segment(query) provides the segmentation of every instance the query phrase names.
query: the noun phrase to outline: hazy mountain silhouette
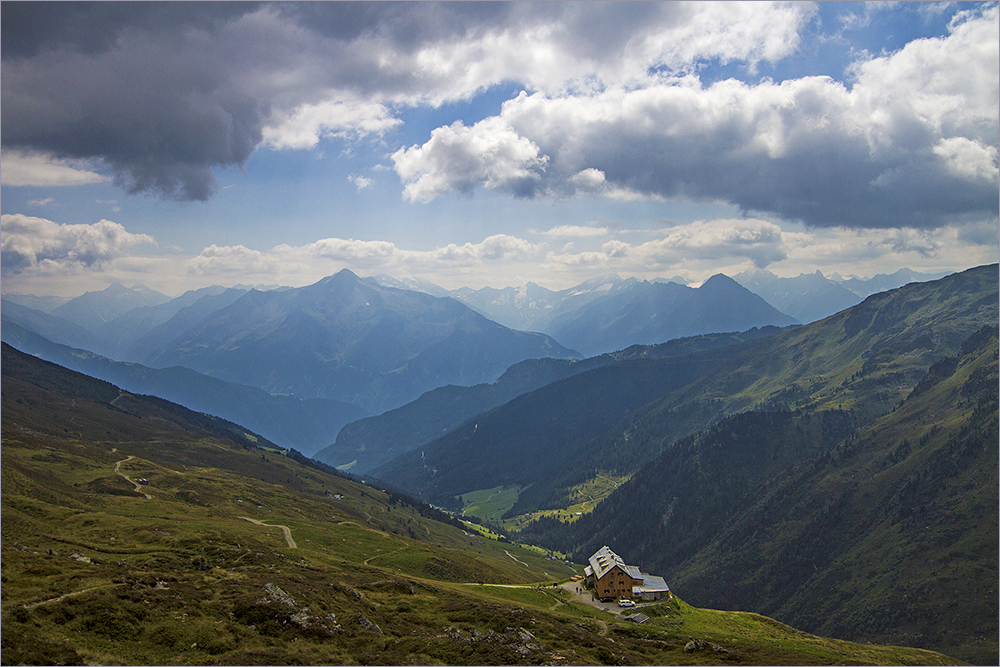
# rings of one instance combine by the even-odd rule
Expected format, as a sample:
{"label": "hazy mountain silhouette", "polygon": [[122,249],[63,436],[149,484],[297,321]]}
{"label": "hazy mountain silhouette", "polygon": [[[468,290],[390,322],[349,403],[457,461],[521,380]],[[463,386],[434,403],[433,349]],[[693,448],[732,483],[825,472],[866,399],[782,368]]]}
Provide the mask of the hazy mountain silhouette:
{"label": "hazy mountain silhouette", "polygon": [[795,319],[778,311],[763,299],[724,275],[718,274],[708,279],[697,289],[673,283],[656,283],[644,281],[625,281],[612,284],[606,292],[570,312],[557,316],[545,327],[545,331],[564,344],[588,356],[620,349],[637,344],[654,344],[680,337],[719,332],[742,331],[755,327],[788,325],[796,323]]}
{"label": "hazy mountain silhouette", "polygon": [[345,270],[309,286],[278,292],[250,291],[228,306],[213,313],[167,345],[160,353],[145,357],[152,366],[182,365],[212,376],[278,393],[292,393],[303,398],[330,398],[347,401],[376,412],[404,405],[429,389],[448,384],[469,385],[496,380],[511,364],[529,358],[572,358],[580,355],[542,334],[513,331],[483,317],[456,300],[375,285]]}
{"label": "hazy mountain silhouette", "polygon": [[115,361],[87,351],[53,343],[22,327],[4,315],[2,326],[2,341],[15,348],[64,367],[114,384],[130,392],[155,396],[171,401],[192,410],[216,416],[242,425],[266,437],[280,446],[294,448],[308,455],[330,442],[344,425],[367,415],[362,408],[345,402],[328,399],[302,399],[289,395],[275,396],[257,388],[240,385],[204,375],[180,366],[155,369],[138,364]]}

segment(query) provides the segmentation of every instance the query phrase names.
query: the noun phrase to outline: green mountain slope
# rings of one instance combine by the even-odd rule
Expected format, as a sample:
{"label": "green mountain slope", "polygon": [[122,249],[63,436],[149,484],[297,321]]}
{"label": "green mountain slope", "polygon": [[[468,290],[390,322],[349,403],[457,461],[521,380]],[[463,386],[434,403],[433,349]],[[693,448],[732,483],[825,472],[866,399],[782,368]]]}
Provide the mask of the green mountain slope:
{"label": "green mountain slope", "polygon": [[703,550],[675,572],[677,583],[701,604],[746,608],[751,600],[759,601],[752,608],[813,631],[836,636],[935,648],[983,665],[997,661],[998,483],[998,416],[997,330],[994,326],[972,336],[958,355],[939,361],[898,409],[855,434],[829,453],[758,488],[750,505],[729,522]]}
{"label": "green mountain slope", "polygon": [[4,347],[2,362],[3,464],[2,471],[2,662],[6,664],[671,664],[954,664],[947,656],[922,650],[854,644],[812,636],[758,615],[695,609],[678,599],[644,608],[651,620],[640,627],[576,600],[568,588],[538,587],[537,582],[565,579],[572,570],[533,551],[471,535],[431,508],[327,472],[298,457],[284,456],[262,439],[233,424],[194,413],[161,400],[127,394],[117,388]]}
{"label": "green mountain slope", "polygon": [[[996,369],[997,269],[996,265],[875,296],[841,314],[758,343],[753,355],[739,357],[646,409],[611,442],[591,451],[594,461],[630,446],[663,447],[663,453],[614,492],[590,514],[569,525],[546,519],[528,527],[521,536],[582,555],[610,542],[626,559],[664,574],[680,594],[701,604],[757,610],[804,628],[847,638],[910,643],[947,651],[988,665],[997,659],[996,632],[997,516],[997,390]],[[724,416],[707,428],[692,428],[714,408]]]}
{"label": "green mountain slope", "polygon": [[993,265],[871,296],[856,306],[824,320],[765,339],[708,353],[686,357],[639,362],[590,371],[523,396],[372,472],[440,504],[450,504],[458,494],[505,485],[527,486],[506,516],[512,518],[545,509],[566,508],[571,504],[572,490],[602,474],[629,475],[682,438],[698,432],[729,415],[750,410],[844,411],[855,426],[863,425],[891,410],[916,384],[933,363],[956,352],[966,337],[983,325],[998,321],[998,269]]}
{"label": "green mountain slope", "polygon": [[[691,354],[661,358],[632,360],[590,370],[550,384],[538,390],[524,394],[493,410],[475,417],[442,437],[397,458],[371,472],[374,477],[388,480],[441,506],[457,507],[459,494],[501,486],[540,487],[561,478],[564,470],[590,465],[578,458],[580,453],[594,438],[602,438],[617,422],[636,409],[695,380],[733,356],[742,345],[736,344]],[[629,462],[632,470],[645,460],[640,453]]]}
{"label": "green mountain slope", "polygon": [[316,453],[316,459],[335,466],[353,464],[350,470],[356,473],[364,473],[442,436],[475,416],[493,409],[521,395],[582,372],[624,361],[675,356],[712,349],[776,334],[781,330],[772,326],[739,333],[710,334],[678,339],[652,346],[636,346],[584,360],[549,359],[529,359],[512,366],[495,382],[463,387],[451,385],[429,391],[413,402],[380,415],[358,420],[344,427],[333,444]]}
{"label": "green mountain slope", "polygon": [[160,369],[154,369],[138,364],[115,361],[90,352],[52,343],[4,317],[2,334],[3,341],[22,351],[88,375],[114,384],[130,392],[157,396],[199,412],[211,414],[244,425],[285,448],[294,448],[309,455],[337,434],[344,425],[366,415],[365,410],[348,403],[327,399],[303,399],[290,395],[272,395],[260,389],[228,382],[177,366]]}
{"label": "green mountain slope", "polygon": [[[635,452],[649,452],[647,461],[688,435],[696,434],[723,417],[749,411],[797,410],[811,413],[830,410],[847,411],[856,425],[863,425],[893,409],[912,390],[933,363],[956,353],[966,338],[981,327],[998,321],[998,267],[990,264],[930,282],[913,284],[871,296],[860,304],[828,318],[755,343],[704,376],[638,411],[624,428],[605,442],[596,442],[579,457],[597,469],[615,470],[617,460],[629,461]],[[515,506],[512,513],[529,509]]]}

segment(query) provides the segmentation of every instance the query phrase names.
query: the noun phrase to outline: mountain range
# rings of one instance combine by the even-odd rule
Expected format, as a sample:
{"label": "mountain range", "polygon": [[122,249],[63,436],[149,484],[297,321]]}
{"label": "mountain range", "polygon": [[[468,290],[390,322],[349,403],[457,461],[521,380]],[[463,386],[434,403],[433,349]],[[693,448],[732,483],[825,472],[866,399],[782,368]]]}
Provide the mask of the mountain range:
{"label": "mountain range", "polygon": [[352,404],[328,399],[303,399],[289,395],[274,395],[257,388],[228,382],[178,366],[156,369],[133,363],[119,362],[82,349],[55,344],[12,321],[4,320],[1,340],[19,350],[98,379],[112,383],[130,392],[160,397],[192,410],[216,416],[242,425],[285,447],[293,448],[310,455],[334,438],[344,425],[368,416],[364,410]]}
{"label": "mountain range", "polygon": [[[516,362],[534,358],[577,358],[582,355],[548,335],[510,330],[457,303],[459,297],[482,306],[490,291],[455,291],[455,298],[430,297],[423,292],[384,286],[390,283],[445,293],[428,283],[410,284],[384,277],[366,280],[344,271],[313,285],[295,289],[202,288],[171,299],[140,285],[128,289],[119,284],[73,299],[45,313],[4,298],[4,319],[55,343],[89,351],[110,359],[137,363],[150,368],[184,367],[225,381],[308,400],[323,399],[352,403],[368,413],[379,413],[405,405],[427,391],[441,387],[492,383]],[[724,276],[716,276],[697,289],[666,282],[649,282],[606,276],[557,293],[540,288],[530,290],[529,300],[513,297],[509,314],[526,326],[546,321],[560,337],[578,342],[589,356],[689,335],[787,324],[793,321]],[[187,405],[205,406],[203,401],[174,391],[169,396]],[[282,442],[315,451],[317,443]]]}
{"label": "mountain range", "polygon": [[454,504],[458,495],[503,484],[525,486],[509,516],[566,506],[571,489],[602,473],[630,475],[685,437],[700,432],[721,419],[745,412],[785,410],[840,414],[852,431],[884,415],[898,405],[937,361],[956,353],[967,337],[985,325],[997,323],[997,267],[988,266],[878,294],[830,318],[772,335],[702,352],[659,359],[640,359],[575,375],[532,392],[470,420],[461,427],[373,471],[441,504]]}
{"label": "mountain range", "polygon": [[95,333],[111,321],[136,308],[161,305],[171,300],[167,295],[162,294],[143,285],[137,284],[130,288],[116,282],[100,292],[88,292],[54,309],[51,314],[71,321]]}
{"label": "mountain range", "polygon": [[[743,331],[756,327],[789,325],[798,321],[777,310],[752,292],[743,289],[733,280],[720,274],[712,277],[697,289],[681,284],[678,279],[645,281],[610,274],[594,278],[569,289],[553,291],[532,283],[519,287],[445,290],[424,282],[409,283],[409,288],[452,296],[494,320],[517,329],[540,331],[589,357],[624,349],[633,345],[655,344],[681,337],[710,333]],[[372,281],[388,284],[406,284],[380,275]]]}
{"label": "mountain range", "polygon": [[926,282],[944,277],[948,273],[922,273],[903,268],[891,274],[880,274],[868,279],[853,278],[845,279],[836,274],[826,278],[819,270],[812,274],[801,274],[796,277],[779,277],[766,270],[758,269],[734,275],[733,279],[765,300],[780,311],[798,319],[801,323],[808,323],[827,317],[856,304],[872,294],[897,288],[913,282]]}
{"label": "mountain range", "polygon": [[157,398],[141,397],[2,345],[4,440],[3,491],[3,664],[553,664],[779,664],[954,664],[950,657],[925,650],[844,642],[813,636],[756,614],[694,608],[677,596],[642,607],[643,617],[610,614],[583,601],[569,577],[580,569],[547,552],[501,541],[408,496],[351,479],[232,423],[193,412]]}
{"label": "mountain range", "polygon": [[[213,289],[119,313],[122,352],[146,363],[116,361],[87,350],[55,343],[41,332],[89,344],[113,331],[103,324],[97,334],[63,317],[4,300],[2,338],[34,353],[115,380],[120,388],[92,388],[48,406],[35,390],[8,380],[8,349],[4,358],[5,455],[13,437],[43,447],[37,455],[18,451],[18,472],[5,465],[5,518],[15,509],[18,522],[5,521],[5,543],[13,526],[30,526],[44,502],[34,457],[91,493],[145,497],[152,489],[122,494],[114,476],[91,477],[96,458],[61,467],[89,447],[124,446],[129,428],[159,429],[165,402],[132,394],[140,390],[193,402],[199,412],[225,416],[228,431],[245,454],[306,458],[271,442],[334,442],[317,457],[369,473],[368,486],[416,494],[458,514],[477,498],[490,497],[501,533],[583,559],[605,543],[642,568],[666,576],[677,594],[699,604],[767,613],[796,626],[845,638],[928,647],[977,663],[997,659],[995,591],[978,583],[996,578],[997,541],[997,332],[1000,268],[993,265],[884,291],[808,324],[689,336],[654,345],[633,345],[584,359],[546,334],[513,331],[485,318],[456,299],[385,286],[345,271],[308,287],[270,291]],[[715,276],[696,289],[676,284],[597,280],[552,306],[547,326],[593,330],[596,349],[651,331],[667,318],[673,327],[728,327],[759,315],[788,317],[729,277]],[[413,539],[423,528],[368,504],[348,518]],[[474,556],[439,556],[420,551],[421,573],[485,572]],[[228,470],[260,467],[216,442],[209,458],[185,448],[185,462]],[[166,465],[175,443],[199,441],[160,432],[132,455]],[[176,499],[219,498],[219,490],[157,472],[155,484],[167,484]],[[837,281],[815,275],[776,283],[792,303]],[[297,469],[284,468],[266,484],[322,492]],[[64,392],[87,381],[38,367],[52,385]],[[285,491],[229,479],[271,502]],[[403,566],[408,560],[369,550],[358,561],[366,566],[377,557]],[[32,488],[32,499],[9,504],[7,489]],[[222,423],[212,416],[189,414],[187,423]],[[18,357],[13,370],[40,362]],[[399,543],[392,553],[410,553],[412,543]],[[465,524],[465,547],[478,544]],[[130,410],[156,418],[133,422]],[[310,541],[326,534],[310,526]],[[97,395],[101,407],[80,401]]]}
{"label": "mountain range", "polygon": [[[547,525],[550,539],[541,541],[588,554],[592,546],[612,542],[643,567],[667,573],[667,578],[699,604],[757,611],[810,631],[882,642],[932,647],[981,665],[996,656],[997,466],[997,327],[988,325],[972,333],[954,354],[937,361],[894,409],[858,427],[855,414],[839,409],[758,410],[738,413],[676,443],[634,475],[588,515],[571,525]],[[521,539],[539,539],[529,531]]]}
{"label": "mountain range", "polygon": [[[679,276],[666,280],[645,281],[609,274],[591,279],[571,288],[555,291],[530,282],[523,285],[500,288],[486,287],[478,289],[465,288],[447,290],[424,280],[400,280],[382,274],[369,279],[383,285],[419,291],[438,296],[452,296],[495,321],[515,329],[539,331],[558,338],[550,328],[552,320],[562,317],[611,292],[637,291],[652,290],[654,285],[669,283],[686,286],[687,282]],[[828,277],[819,272],[786,278],[780,277],[762,268],[731,276],[735,281],[763,299],[775,309],[804,323],[812,322],[854,305],[874,293],[897,288],[912,282],[925,282],[943,277],[948,273],[923,273],[904,268],[890,274],[878,274],[871,278],[843,278],[835,273]],[[628,346],[623,341],[618,349]]]}
{"label": "mountain range", "polygon": [[[533,503],[528,510],[547,508],[552,489],[566,490],[567,475],[584,472],[582,481],[596,474],[593,461],[586,453],[633,411],[692,382],[742,350],[767,337],[746,336],[720,341],[720,346],[686,354],[629,359],[582,372],[521,395],[503,405],[466,421],[458,428],[371,471],[372,477],[393,480],[396,485],[441,506],[460,509],[457,496],[473,491],[501,486],[521,488],[520,506]],[[655,455],[655,450],[633,450],[617,460],[623,469],[630,472]]]}
{"label": "mountain range", "polygon": [[364,473],[398,456],[412,451],[453,430],[472,417],[499,407],[517,397],[555,382],[590,370],[631,360],[662,358],[722,347],[741,341],[772,335],[781,330],[774,326],[739,333],[711,334],[677,339],[654,346],[633,346],[624,350],[582,360],[565,360],[547,359],[527,360],[510,367],[496,382],[476,385],[470,387],[448,386],[432,390],[405,406],[349,424],[338,434],[335,442],[315,454],[315,458],[336,467],[348,466],[354,473]]}
{"label": "mountain range", "polygon": [[555,314],[545,328],[550,335],[588,356],[626,348],[632,345],[648,345],[682,337],[718,332],[743,331],[754,327],[783,326],[798,323],[795,319],[778,311],[764,300],[721,273],[708,279],[697,289],[673,283],[641,282],[614,284],[604,293],[568,312]]}
{"label": "mountain range", "polygon": [[[602,544],[615,543],[624,557],[692,587],[699,602],[750,608],[804,628],[849,637],[937,647],[978,664],[996,659],[996,593],[978,588],[979,582],[995,580],[998,551],[996,470],[998,266],[992,265],[878,294],[830,318],[761,340],[682,388],[644,406],[578,456],[592,471],[632,475],[591,512],[568,524],[546,517],[526,526],[519,538],[583,554]],[[516,501],[508,516],[566,504],[571,489],[595,474],[578,463],[579,475],[533,486]],[[635,450],[650,456],[644,466],[633,465]]]}
{"label": "mountain range", "polygon": [[511,365],[527,358],[572,358],[580,356],[544,335],[510,330],[483,317],[453,299],[432,297],[421,293],[376,286],[344,270],[311,286],[283,291],[249,292],[229,305],[210,314],[168,344],[141,360],[153,367],[180,365],[216,377],[278,393],[290,393],[302,398],[327,398],[349,402],[376,413],[394,408],[413,400],[429,389],[448,384],[473,384],[495,380]]}

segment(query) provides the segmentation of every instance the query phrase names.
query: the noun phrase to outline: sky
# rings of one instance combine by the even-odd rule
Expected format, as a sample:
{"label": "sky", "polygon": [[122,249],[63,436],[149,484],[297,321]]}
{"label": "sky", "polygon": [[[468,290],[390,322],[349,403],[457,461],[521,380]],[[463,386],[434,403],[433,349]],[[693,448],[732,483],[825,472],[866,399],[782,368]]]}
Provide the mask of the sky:
{"label": "sky", "polygon": [[711,275],[765,269],[783,277],[809,273],[867,276],[899,270],[951,271],[999,261],[1000,25],[996,2],[750,3],[735,2],[338,3],[13,2],[0,3],[0,286],[4,293],[73,296],[117,282],[145,285],[171,296],[206,285],[306,285],[341,270],[427,280],[446,288],[521,285],[529,281],[557,290],[609,272],[644,279],[679,277],[696,285]]}

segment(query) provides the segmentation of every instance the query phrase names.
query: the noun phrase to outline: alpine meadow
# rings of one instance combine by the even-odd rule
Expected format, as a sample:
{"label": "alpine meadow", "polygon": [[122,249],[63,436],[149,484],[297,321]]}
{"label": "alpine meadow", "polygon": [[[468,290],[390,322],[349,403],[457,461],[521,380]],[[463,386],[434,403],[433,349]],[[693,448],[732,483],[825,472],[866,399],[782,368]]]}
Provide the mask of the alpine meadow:
{"label": "alpine meadow", "polygon": [[0,663],[12,665],[821,665],[996,665],[1000,663],[1000,7],[998,2],[503,1],[475,2],[43,2],[4,0],[0,15]]}

